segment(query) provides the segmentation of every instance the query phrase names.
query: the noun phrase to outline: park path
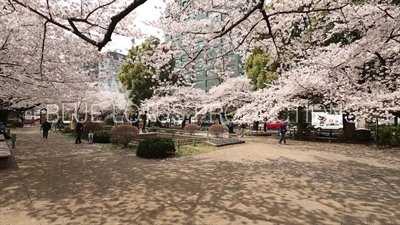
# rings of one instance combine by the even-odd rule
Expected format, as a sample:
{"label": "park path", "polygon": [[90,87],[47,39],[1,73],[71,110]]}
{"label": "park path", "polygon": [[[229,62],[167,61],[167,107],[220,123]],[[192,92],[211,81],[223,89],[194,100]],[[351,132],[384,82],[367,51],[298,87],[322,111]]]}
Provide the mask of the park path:
{"label": "park path", "polygon": [[276,144],[274,140],[260,142],[252,141],[246,144],[222,148],[216,151],[193,157],[173,159],[159,161],[145,160],[97,145],[75,145],[71,138],[51,132],[48,140],[42,140],[37,128],[24,128],[18,130],[18,145],[13,151],[17,167],[0,171],[0,225],[41,225],[54,224],[71,225],[108,224],[112,225],[183,224],[261,224],[265,225],[280,224],[347,224],[351,225],[366,224],[400,225],[400,156],[395,153],[378,152],[360,147],[329,144],[312,144],[300,142],[291,142],[286,146]]}

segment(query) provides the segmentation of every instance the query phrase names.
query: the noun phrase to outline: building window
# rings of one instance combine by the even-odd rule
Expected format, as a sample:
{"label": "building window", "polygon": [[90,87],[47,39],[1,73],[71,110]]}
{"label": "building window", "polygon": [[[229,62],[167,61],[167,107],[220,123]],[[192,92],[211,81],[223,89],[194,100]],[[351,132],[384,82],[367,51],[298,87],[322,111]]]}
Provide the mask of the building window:
{"label": "building window", "polygon": [[209,77],[214,77],[215,76],[215,72],[212,70],[207,70],[206,72],[206,76]]}
{"label": "building window", "polygon": [[196,63],[195,68],[198,69],[202,69],[203,68],[205,63],[203,62],[205,61],[200,61]]}
{"label": "building window", "polygon": [[211,80],[206,80],[206,86],[207,88],[211,88],[211,87],[219,85],[219,80],[217,79],[209,79]]}
{"label": "building window", "polygon": [[227,18],[228,14],[221,14],[221,20],[223,21]]}
{"label": "building window", "polygon": [[215,59],[214,59],[207,60],[207,64],[206,62],[207,66],[209,66],[211,67],[215,65],[216,60]]}
{"label": "building window", "polygon": [[229,70],[235,71],[236,69],[236,65],[228,65],[227,68]]}
{"label": "building window", "polygon": [[203,47],[204,45],[204,41],[198,41],[200,42],[196,42],[196,46],[199,47]]}
{"label": "building window", "polygon": [[195,17],[196,20],[199,20],[207,18],[207,14],[205,13],[201,13],[203,12],[200,13],[197,15]]}
{"label": "building window", "polygon": [[196,74],[196,78],[202,78],[206,77],[206,71],[202,70],[203,71],[197,71]]}
{"label": "building window", "polygon": [[189,58],[188,57],[187,55],[183,55],[181,58],[181,62],[187,62],[185,61]]}
{"label": "building window", "polygon": [[201,81],[197,81],[195,82],[196,86],[196,87],[200,88],[204,88],[204,82],[202,79]]}

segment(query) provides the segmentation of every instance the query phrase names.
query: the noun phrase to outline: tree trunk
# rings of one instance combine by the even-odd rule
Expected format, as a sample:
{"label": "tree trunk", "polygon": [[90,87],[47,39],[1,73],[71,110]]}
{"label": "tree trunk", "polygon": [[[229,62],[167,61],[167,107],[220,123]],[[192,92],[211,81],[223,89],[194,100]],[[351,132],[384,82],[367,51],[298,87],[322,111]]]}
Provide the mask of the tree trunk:
{"label": "tree trunk", "polygon": [[297,126],[296,137],[300,138],[301,137],[303,136],[304,124],[304,108],[302,107],[298,107],[297,110]]}
{"label": "tree trunk", "polygon": [[398,126],[398,117],[396,115],[394,118],[394,125],[397,126]]}
{"label": "tree trunk", "polygon": [[10,111],[8,110],[1,110],[0,108],[0,122],[2,122],[4,126],[7,126],[8,118]]}
{"label": "tree trunk", "polygon": [[355,127],[355,123],[348,122],[348,116],[347,114],[343,114],[342,118],[343,122],[343,137],[342,135],[343,140],[349,140],[354,138],[356,128]]}
{"label": "tree trunk", "polygon": [[252,130],[254,131],[258,131],[259,126],[259,122],[258,121],[254,121],[253,124]]}

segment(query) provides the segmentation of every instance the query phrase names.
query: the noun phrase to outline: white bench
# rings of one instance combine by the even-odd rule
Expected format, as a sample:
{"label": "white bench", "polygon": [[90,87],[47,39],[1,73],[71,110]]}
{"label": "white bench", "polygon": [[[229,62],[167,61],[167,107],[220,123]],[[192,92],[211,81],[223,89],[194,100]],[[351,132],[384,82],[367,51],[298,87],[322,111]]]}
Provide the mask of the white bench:
{"label": "white bench", "polygon": [[12,156],[8,143],[4,138],[5,137],[0,137],[0,168],[6,168],[8,165],[8,161]]}

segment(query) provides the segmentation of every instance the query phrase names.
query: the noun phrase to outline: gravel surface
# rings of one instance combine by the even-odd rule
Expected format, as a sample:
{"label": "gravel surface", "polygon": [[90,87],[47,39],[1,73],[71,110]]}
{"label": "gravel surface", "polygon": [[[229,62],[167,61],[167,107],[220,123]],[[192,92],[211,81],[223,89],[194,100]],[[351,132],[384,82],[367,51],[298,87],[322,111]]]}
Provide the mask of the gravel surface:
{"label": "gravel surface", "polygon": [[87,144],[75,145],[73,139],[51,132],[48,140],[43,140],[37,128],[24,128],[16,131],[18,135],[17,149],[12,150],[15,157],[15,165],[10,169],[0,171],[0,225],[89,224],[218,224],[364,224],[400,224],[400,156],[398,152],[378,151],[365,146],[301,142],[288,140],[288,145],[279,145],[275,138],[245,138],[246,144],[222,147],[214,151],[195,156],[162,160],[146,160],[95,144],[91,145]]}

